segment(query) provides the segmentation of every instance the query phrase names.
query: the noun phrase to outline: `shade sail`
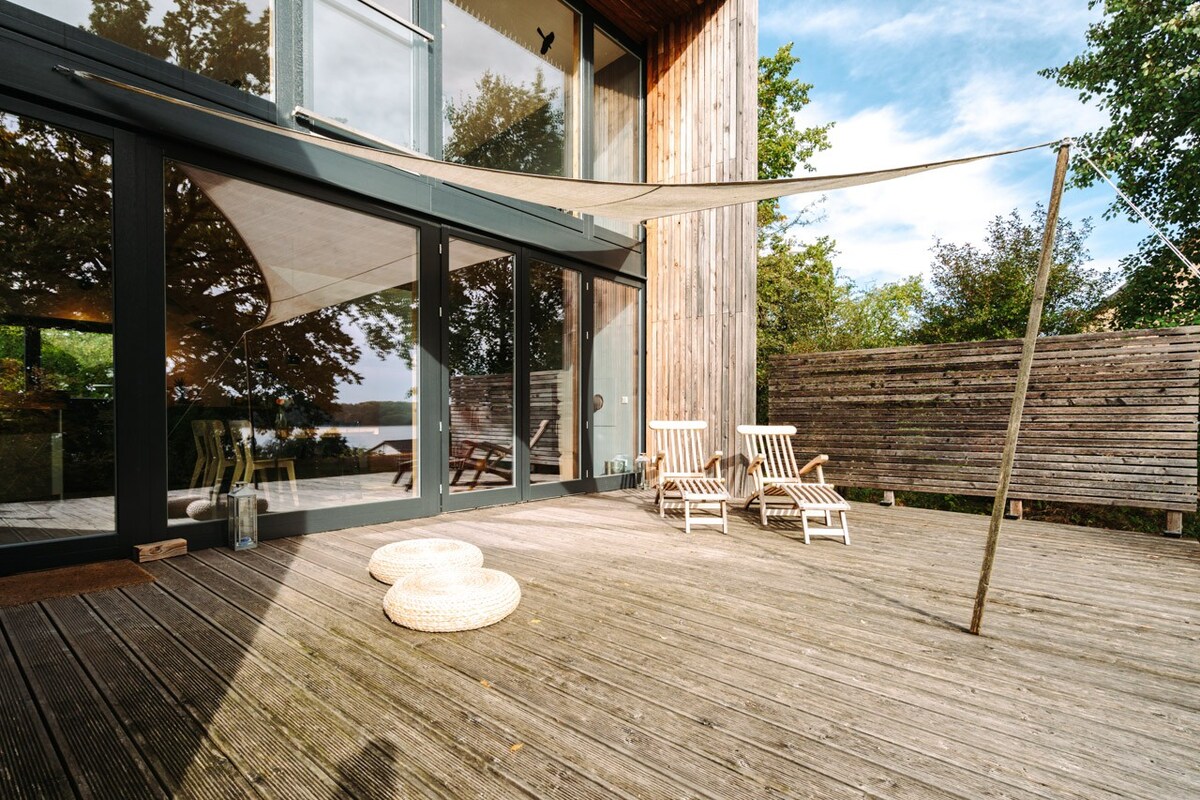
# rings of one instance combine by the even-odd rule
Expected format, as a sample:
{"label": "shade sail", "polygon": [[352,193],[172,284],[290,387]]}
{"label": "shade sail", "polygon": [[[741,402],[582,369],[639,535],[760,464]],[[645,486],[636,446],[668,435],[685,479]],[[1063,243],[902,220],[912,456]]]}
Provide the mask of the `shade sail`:
{"label": "shade sail", "polygon": [[412,227],[189,165],[179,164],[188,177],[214,203],[237,232],[254,257],[266,283],[270,304],[267,316],[257,327],[268,327],[322,308],[333,306],[418,280],[418,230]]}
{"label": "shade sail", "polygon": [[608,218],[638,221],[804,193],[821,192],[895,179],[946,167],[1048,146],[1046,143],[931,163],[833,176],[811,176],[773,180],[678,184],[624,183],[586,180],[501,171],[434,160],[424,157],[347,143],[205,107],[97,75],[63,67],[63,71],[80,78],[122,89],[284,137],[457,185],[569,211],[596,214]]}

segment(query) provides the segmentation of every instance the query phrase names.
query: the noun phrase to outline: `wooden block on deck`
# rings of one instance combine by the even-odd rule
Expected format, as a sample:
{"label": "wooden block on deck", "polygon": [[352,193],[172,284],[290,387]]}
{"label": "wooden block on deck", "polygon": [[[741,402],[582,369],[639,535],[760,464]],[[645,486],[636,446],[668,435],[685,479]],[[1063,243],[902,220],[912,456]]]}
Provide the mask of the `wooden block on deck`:
{"label": "wooden block on deck", "polygon": [[177,538],[135,546],[136,560],[142,563],[187,554],[187,540],[183,538]]}

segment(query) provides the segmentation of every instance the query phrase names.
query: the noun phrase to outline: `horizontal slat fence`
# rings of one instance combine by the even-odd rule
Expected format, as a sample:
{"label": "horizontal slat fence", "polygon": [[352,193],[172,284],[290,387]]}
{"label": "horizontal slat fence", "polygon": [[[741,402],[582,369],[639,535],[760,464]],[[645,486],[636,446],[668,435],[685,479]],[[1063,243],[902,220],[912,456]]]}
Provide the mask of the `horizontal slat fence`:
{"label": "horizontal slat fence", "polygon": [[[827,479],[839,485],[985,496],[994,495],[1021,347],[1019,339],[780,356],[772,357],[769,384],[770,422],[797,426],[796,451],[803,461],[816,451],[830,454]],[[1047,337],[1038,340],[1009,497],[1195,512],[1197,504],[1197,416],[1200,409],[1200,326]]]}

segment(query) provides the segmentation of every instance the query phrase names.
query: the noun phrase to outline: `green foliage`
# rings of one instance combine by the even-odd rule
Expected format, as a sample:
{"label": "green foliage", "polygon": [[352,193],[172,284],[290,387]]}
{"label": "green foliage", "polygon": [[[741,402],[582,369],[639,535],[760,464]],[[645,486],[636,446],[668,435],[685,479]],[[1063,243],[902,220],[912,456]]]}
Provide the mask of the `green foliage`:
{"label": "green foliage", "polygon": [[[800,129],[795,116],[810,102],[809,93],[813,86],[791,77],[801,58],[792,55],[792,42],[780,47],[774,56],[762,56],[759,60],[758,95],[758,179],[789,178],[798,167],[812,171],[810,160],[815,153],[830,148],[828,134],[834,123]],[[758,212],[760,236],[769,228],[783,223],[779,199],[760,201]]]}
{"label": "green foliage", "polygon": [[771,356],[786,353],[827,351],[881,347],[904,343],[916,321],[922,290],[919,277],[862,289],[838,275],[833,263],[835,252],[833,240],[822,237],[813,243],[790,248],[777,240],[758,260],[757,416],[761,420],[768,420],[767,393]]}
{"label": "green foliage", "polygon": [[[998,216],[989,223],[983,246],[936,241],[930,289],[922,302],[923,321],[914,333],[915,341],[925,343],[971,341],[1024,336],[1046,218],[1046,210],[1039,205],[1027,222],[1016,209],[1007,216]],[[1087,219],[1078,226],[1061,217],[1057,225],[1052,265],[1041,326],[1043,335],[1056,335],[1082,332],[1095,324],[1096,314],[1113,276],[1090,269],[1086,241],[1092,226]]]}
{"label": "green foliage", "polygon": [[448,161],[501,170],[562,176],[565,162],[565,115],[558,98],[558,90],[548,88],[540,68],[532,85],[514,84],[503,76],[487,71],[479,78],[476,95],[457,102],[447,98],[445,110],[446,121],[451,133],[444,146],[444,159]]}
{"label": "green foliage", "polygon": [[[1076,89],[1083,100],[1096,103],[1109,114],[1109,125],[1079,137],[1079,142],[1144,212],[1158,223],[1193,263],[1200,258],[1200,5],[1192,0],[1107,0],[1103,19],[1088,28],[1086,51],[1061,67],[1040,72],[1065,87]],[[1116,322],[1120,327],[1143,327],[1195,323],[1200,316],[1200,281],[1183,271],[1181,263],[1153,236],[1141,242],[1137,253],[1122,262],[1127,284],[1114,298]],[[1076,185],[1089,185],[1100,179],[1086,162],[1076,162],[1073,180]],[[1107,216],[1133,216],[1118,197],[1112,204]]]}

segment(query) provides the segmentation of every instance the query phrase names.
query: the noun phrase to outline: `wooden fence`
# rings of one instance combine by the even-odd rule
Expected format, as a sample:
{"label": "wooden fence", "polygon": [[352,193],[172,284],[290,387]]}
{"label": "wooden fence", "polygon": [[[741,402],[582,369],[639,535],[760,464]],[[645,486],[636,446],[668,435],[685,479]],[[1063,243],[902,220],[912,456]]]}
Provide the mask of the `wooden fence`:
{"label": "wooden fence", "polygon": [[[450,383],[451,449],[463,439],[512,447],[514,436],[513,376],[509,374],[453,376]],[[543,420],[550,420],[549,426],[530,453],[531,464],[558,469],[564,456],[572,463],[576,455],[575,405],[579,402],[572,392],[569,373],[558,371],[530,372],[530,436]]]}
{"label": "wooden fence", "polygon": [[[771,422],[797,426],[797,455],[805,459],[816,451],[831,455],[826,477],[839,485],[988,496],[994,494],[1021,346],[1019,339],[773,357],[769,382]],[[1197,416],[1200,409],[1200,327],[1045,337],[1038,341],[1009,497],[1194,512],[1197,505]]]}

